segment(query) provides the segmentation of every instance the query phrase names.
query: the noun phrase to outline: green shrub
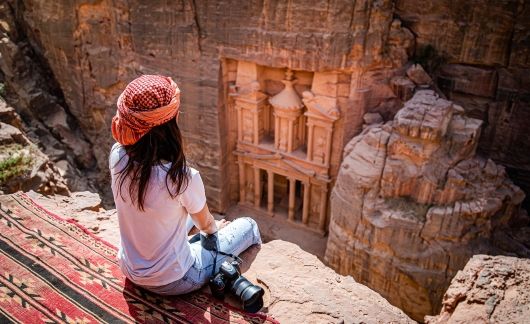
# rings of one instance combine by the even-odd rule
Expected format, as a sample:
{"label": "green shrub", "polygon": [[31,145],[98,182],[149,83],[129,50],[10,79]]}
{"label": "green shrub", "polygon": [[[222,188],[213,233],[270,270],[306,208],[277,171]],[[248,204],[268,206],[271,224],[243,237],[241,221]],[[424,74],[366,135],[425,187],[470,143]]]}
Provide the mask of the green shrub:
{"label": "green shrub", "polygon": [[4,184],[8,180],[13,177],[23,174],[27,170],[29,165],[31,161],[30,157],[22,155],[12,155],[0,161],[0,185]]}

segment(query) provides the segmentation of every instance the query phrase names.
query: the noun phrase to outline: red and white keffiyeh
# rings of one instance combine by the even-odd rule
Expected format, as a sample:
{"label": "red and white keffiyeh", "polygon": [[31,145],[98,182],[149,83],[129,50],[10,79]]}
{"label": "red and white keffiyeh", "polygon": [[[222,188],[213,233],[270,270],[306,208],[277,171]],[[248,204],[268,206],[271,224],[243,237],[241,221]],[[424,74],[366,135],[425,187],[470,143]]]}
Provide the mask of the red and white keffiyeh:
{"label": "red and white keffiyeh", "polygon": [[143,75],[130,82],[119,97],[117,103],[117,111],[112,120],[112,134],[115,140],[124,145],[131,145],[135,143],[152,128],[162,124],[174,118],[178,112],[180,104],[180,91],[176,83],[169,77],[157,75]]}

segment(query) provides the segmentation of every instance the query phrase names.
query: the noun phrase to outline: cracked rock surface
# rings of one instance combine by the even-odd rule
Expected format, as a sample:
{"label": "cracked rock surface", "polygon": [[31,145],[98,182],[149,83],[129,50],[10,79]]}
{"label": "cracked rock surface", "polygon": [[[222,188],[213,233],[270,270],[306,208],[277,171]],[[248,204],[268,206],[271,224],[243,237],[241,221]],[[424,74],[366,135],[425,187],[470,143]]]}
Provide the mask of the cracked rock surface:
{"label": "cracked rock surface", "polygon": [[391,305],[377,293],[364,285],[358,283],[350,276],[342,276],[323,264],[318,258],[304,251],[294,244],[280,240],[276,240],[263,244],[260,252],[250,251],[241,257],[252,262],[250,268],[244,275],[253,281],[258,283],[266,288],[265,302],[268,312],[282,323],[415,323],[403,311]]}
{"label": "cracked rock surface", "polygon": [[503,256],[476,255],[469,262],[463,270],[458,272],[444,296],[442,310],[438,316],[426,317],[426,322],[432,324],[455,323],[526,323],[530,318],[530,259],[525,259]]}

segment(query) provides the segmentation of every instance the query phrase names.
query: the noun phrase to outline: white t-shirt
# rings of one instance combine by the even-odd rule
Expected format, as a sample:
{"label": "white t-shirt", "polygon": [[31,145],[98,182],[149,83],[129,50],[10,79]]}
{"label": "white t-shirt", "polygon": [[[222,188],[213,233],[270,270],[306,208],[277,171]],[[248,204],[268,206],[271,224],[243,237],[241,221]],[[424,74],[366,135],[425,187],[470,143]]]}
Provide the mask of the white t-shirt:
{"label": "white t-shirt", "polygon": [[[125,149],[117,143],[112,148],[109,160],[109,164],[112,180],[112,188],[118,216],[121,236],[121,246],[118,253],[118,262],[124,274],[132,281],[140,285],[149,286],[161,286],[182,278],[194,262],[187,239],[186,223],[188,212],[192,214],[199,212],[204,207],[206,200],[203,182],[197,170],[190,168],[190,179],[184,192],[173,199],[169,194],[166,187],[166,172],[162,166],[153,167],[144,203],[144,211],[140,211],[131,201],[128,191],[129,181],[125,181],[120,194],[117,189],[119,185],[117,172],[123,169],[128,159]],[[168,169],[171,163],[163,165]]]}

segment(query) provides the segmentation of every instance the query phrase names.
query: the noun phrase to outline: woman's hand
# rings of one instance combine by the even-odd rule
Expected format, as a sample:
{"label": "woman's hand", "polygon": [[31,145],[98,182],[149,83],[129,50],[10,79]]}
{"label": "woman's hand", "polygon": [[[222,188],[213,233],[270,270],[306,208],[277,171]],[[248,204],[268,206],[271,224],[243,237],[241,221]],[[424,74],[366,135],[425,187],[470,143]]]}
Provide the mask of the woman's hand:
{"label": "woman's hand", "polygon": [[220,230],[225,227],[231,222],[229,221],[226,220],[226,219],[216,220],[217,229]]}

